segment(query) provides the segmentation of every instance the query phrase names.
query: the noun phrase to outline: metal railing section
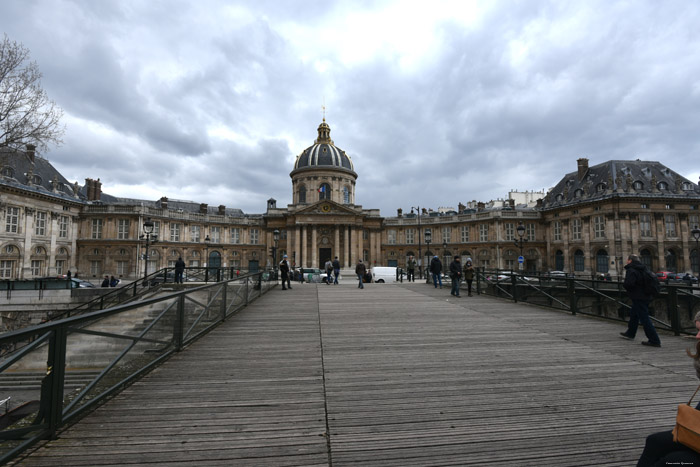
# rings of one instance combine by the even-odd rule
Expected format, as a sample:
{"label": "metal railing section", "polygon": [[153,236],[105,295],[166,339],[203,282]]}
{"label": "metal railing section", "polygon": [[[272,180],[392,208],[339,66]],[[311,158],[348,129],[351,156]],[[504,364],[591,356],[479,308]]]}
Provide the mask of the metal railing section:
{"label": "metal railing section", "polygon": [[[486,270],[480,267],[475,276],[477,293],[544,306],[575,314],[580,313],[618,321],[625,321],[632,304],[620,280],[601,280],[595,277],[554,276],[529,272],[523,273],[510,270]],[[650,304],[650,317],[660,328],[672,331],[677,335],[684,333],[695,333],[694,316],[700,309],[700,288],[686,285],[661,283],[661,295],[654,298]]]}
{"label": "metal railing section", "polygon": [[[161,296],[83,314],[0,335],[0,347],[7,348],[18,342],[30,342],[16,351],[0,356],[0,382],[4,388],[0,397],[19,405],[39,399],[38,410],[0,430],[0,465],[5,463],[39,440],[53,438],[61,426],[81,416],[101,402],[218,325],[275,286],[277,281],[264,280],[264,272],[258,272]],[[74,383],[79,376],[81,383]]]}

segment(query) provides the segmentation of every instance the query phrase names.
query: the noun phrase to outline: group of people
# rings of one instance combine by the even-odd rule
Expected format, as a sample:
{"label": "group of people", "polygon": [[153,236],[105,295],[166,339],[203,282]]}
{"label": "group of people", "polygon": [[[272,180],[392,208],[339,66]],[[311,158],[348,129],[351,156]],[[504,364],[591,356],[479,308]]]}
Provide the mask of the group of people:
{"label": "group of people", "polygon": [[340,272],[340,263],[338,257],[336,256],[333,261],[327,260],[324,266],[326,273],[326,284],[329,285],[331,284],[331,277],[333,277],[333,284],[338,286],[338,279]]}
{"label": "group of people", "polygon": [[[460,297],[460,285],[463,279],[466,283],[468,288],[468,296],[472,296],[472,284],[475,272],[471,258],[467,258],[463,267],[460,256],[456,256],[449,265],[449,273],[452,283],[451,296]],[[442,271],[443,267],[442,263],[436,254],[430,261],[428,270],[432,277],[435,288],[442,288]],[[413,256],[409,256],[406,264],[407,278],[408,282],[415,282],[415,271],[417,263]]]}
{"label": "group of people", "polygon": [[111,277],[107,275],[105,275],[103,280],[101,284],[101,287],[115,287],[119,284],[120,280],[115,278],[116,277],[112,275]]}

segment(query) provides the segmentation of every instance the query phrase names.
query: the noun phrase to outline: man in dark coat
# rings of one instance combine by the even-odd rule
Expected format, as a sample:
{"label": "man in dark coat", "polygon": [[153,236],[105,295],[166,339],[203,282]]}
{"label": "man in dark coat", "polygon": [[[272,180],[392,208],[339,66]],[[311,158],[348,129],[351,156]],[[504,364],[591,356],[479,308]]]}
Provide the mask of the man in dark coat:
{"label": "man in dark coat", "polygon": [[185,263],[181,256],[179,257],[175,264],[175,283],[183,283],[183,275],[185,268]]}
{"label": "man in dark coat", "polygon": [[441,274],[442,268],[442,264],[440,260],[436,254],[430,262],[429,271],[431,272],[435,288],[437,288],[439,282],[439,287],[442,288]]}
{"label": "man in dark coat", "polygon": [[359,280],[359,283],[358,288],[364,289],[363,283],[363,279],[366,272],[366,268],[362,261],[362,259],[359,259],[355,270],[357,276]]}
{"label": "man in dark coat", "polygon": [[640,322],[648,339],[641,344],[654,347],[661,347],[660,339],[654,327],[650,317],[648,307],[652,297],[648,292],[644,284],[647,267],[640,261],[639,256],[632,254],[629,257],[625,267],[626,273],[624,282],[624,286],[632,303],[629,322],[627,331],[620,333],[621,337],[631,340],[634,340]]}
{"label": "man in dark coat", "polygon": [[[286,290],[287,288],[291,289],[290,272],[290,267],[287,259],[288,257],[285,253],[282,260],[279,265],[282,281],[282,290]],[[286,283],[286,288],[285,286]]]}
{"label": "man in dark coat", "polygon": [[451,295],[458,297],[460,296],[459,289],[462,277],[462,269],[460,260],[460,256],[455,256],[453,260],[449,265],[450,275],[452,283]]}
{"label": "man in dark coat", "polygon": [[338,285],[338,279],[340,271],[340,265],[338,257],[336,256],[332,262],[334,279],[334,285]]}

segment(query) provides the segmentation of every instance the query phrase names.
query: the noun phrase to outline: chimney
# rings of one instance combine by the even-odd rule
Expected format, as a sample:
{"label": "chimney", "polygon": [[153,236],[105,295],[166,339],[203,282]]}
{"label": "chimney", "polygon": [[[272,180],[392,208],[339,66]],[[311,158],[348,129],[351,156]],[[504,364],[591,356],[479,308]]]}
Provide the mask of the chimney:
{"label": "chimney", "polygon": [[36,146],[32,144],[27,144],[26,147],[26,154],[30,161],[33,163],[35,162],[35,154]]}
{"label": "chimney", "polygon": [[462,213],[466,210],[466,206],[462,203],[460,202],[458,205],[458,213]]}
{"label": "chimney", "polygon": [[218,208],[218,214],[222,216],[226,215],[225,214],[226,206],[224,205],[219,205]]}
{"label": "chimney", "polygon": [[199,213],[202,214],[207,214],[208,210],[208,204],[204,203],[201,203],[199,209]]}
{"label": "chimney", "polygon": [[483,202],[478,202],[477,205],[477,210],[479,211],[483,211],[485,208],[485,203]]}
{"label": "chimney", "polygon": [[101,184],[102,186],[100,179],[98,178],[94,183],[94,200],[99,201],[101,200]]}
{"label": "chimney", "polygon": [[578,177],[581,181],[586,174],[588,170],[588,164],[589,160],[586,158],[580,158],[577,160],[578,166]]}
{"label": "chimney", "polygon": [[161,209],[168,209],[168,198],[166,197],[162,197],[160,200],[160,205]]}
{"label": "chimney", "polygon": [[93,186],[93,180],[90,178],[86,178],[85,181],[86,195],[88,200],[92,200],[94,191]]}
{"label": "chimney", "polygon": [[538,198],[536,202],[536,207],[538,208],[542,208],[544,202],[542,198]]}

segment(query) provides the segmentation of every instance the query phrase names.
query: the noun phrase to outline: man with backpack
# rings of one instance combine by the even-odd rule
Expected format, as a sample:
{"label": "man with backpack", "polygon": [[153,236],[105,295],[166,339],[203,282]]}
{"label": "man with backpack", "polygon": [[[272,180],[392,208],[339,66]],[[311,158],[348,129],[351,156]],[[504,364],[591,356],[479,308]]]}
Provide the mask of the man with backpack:
{"label": "man with backpack", "polygon": [[624,282],[624,286],[627,291],[632,304],[627,332],[620,332],[621,337],[630,340],[634,340],[639,324],[641,323],[648,340],[641,343],[644,345],[654,347],[661,347],[660,340],[649,315],[649,304],[654,295],[658,294],[660,286],[656,277],[640,260],[638,255],[633,254],[628,257],[627,265],[625,267],[626,273]]}

